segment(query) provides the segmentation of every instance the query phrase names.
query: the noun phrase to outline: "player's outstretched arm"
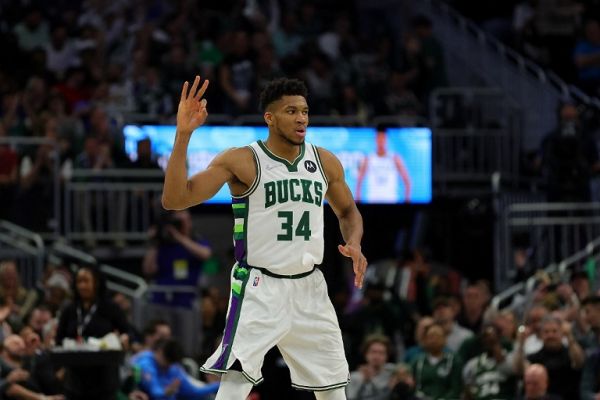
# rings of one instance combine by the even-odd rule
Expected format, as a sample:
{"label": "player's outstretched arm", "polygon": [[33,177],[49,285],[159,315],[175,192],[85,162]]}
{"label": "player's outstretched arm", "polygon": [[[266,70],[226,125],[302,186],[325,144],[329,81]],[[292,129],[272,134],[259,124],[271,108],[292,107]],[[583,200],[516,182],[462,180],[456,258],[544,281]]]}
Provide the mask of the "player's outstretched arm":
{"label": "player's outstretched arm", "polygon": [[362,288],[363,280],[367,265],[367,258],[362,254],[361,247],[361,243],[363,232],[363,223],[361,214],[357,208],[349,188],[345,181],[344,172],[343,168],[339,160],[330,152],[324,149],[318,148],[319,154],[322,160],[328,182],[328,188],[326,197],[339,221],[341,232],[346,245],[339,245],[338,248],[341,254],[352,259],[355,276],[355,287]]}
{"label": "player's outstretched arm", "polygon": [[210,199],[231,177],[231,173],[226,167],[227,152],[217,156],[205,170],[188,179],[188,172],[186,162],[188,144],[194,130],[204,124],[208,115],[206,99],[202,98],[209,84],[206,79],[200,87],[201,78],[197,76],[188,92],[189,84],[186,80],[183,86],[177,114],[177,125],[174,146],[167,165],[163,190],[162,201],[163,207],[167,209],[183,209]]}

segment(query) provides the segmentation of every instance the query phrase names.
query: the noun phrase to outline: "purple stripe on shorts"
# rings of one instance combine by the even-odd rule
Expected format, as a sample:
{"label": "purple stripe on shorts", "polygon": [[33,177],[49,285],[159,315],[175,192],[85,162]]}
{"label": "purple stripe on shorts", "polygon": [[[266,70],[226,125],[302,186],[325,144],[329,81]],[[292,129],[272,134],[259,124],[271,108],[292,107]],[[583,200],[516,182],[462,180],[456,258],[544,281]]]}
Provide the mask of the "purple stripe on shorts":
{"label": "purple stripe on shorts", "polygon": [[210,368],[215,369],[219,369],[223,370],[226,369],[226,361],[227,361],[233,339],[233,335],[232,334],[235,328],[235,325],[239,311],[238,306],[241,305],[237,295],[232,294],[231,304],[230,311],[227,321],[225,330],[222,342],[222,346],[221,353],[215,364]]}

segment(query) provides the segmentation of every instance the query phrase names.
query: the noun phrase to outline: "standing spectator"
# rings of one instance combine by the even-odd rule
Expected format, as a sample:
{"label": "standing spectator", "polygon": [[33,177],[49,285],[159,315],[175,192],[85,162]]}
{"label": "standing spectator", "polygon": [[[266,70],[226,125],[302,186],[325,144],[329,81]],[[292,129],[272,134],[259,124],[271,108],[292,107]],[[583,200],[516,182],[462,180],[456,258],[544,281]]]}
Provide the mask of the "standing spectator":
{"label": "standing spectator", "polygon": [[593,173],[600,171],[600,164],[596,144],[590,137],[588,132],[584,131],[577,106],[571,103],[565,103],[560,106],[559,113],[559,122],[557,127],[544,138],[542,145],[542,170],[547,182],[548,201],[576,201],[586,202],[590,200],[590,180]]}
{"label": "standing spectator", "polygon": [[[212,251],[206,242],[193,239],[192,234],[192,219],[189,211],[183,210],[172,213],[167,213],[163,215],[153,233],[154,242],[144,257],[143,266],[144,274],[148,277],[153,277],[156,284],[161,285],[190,286],[197,288],[201,273],[203,262],[212,256]],[[182,293],[173,293],[171,300],[162,293],[157,293],[154,297],[154,301],[160,304],[166,304],[190,308],[198,295],[194,292],[186,292]]]}
{"label": "standing spectator", "polygon": [[47,22],[43,18],[41,11],[32,5],[31,8],[26,11],[24,20],[20,22],[14,27],[13,31],[17,39],[19,47],[24,51],[30,51],[36,48],[43,48],[49,39],[49,30]]}
{"label": "standing spectator", "polygon": [[585,22],[584,31],[585,37],[578,42],[574,50],[574,61],[577,68],[579,85],[587,93],[593,96],[597,96],[600,85],[600,22],[594,19],[591,19]]}
{"label": "standing spectator", "polygon": [[418,16],[413,19],[412,23],[414,32],[420,43],[421,56],[423,57],[425,69],[420,72],[423,85],[423,91],[421,101],[426,101],[430,93],[436,88],[447,86],[447,79],[445,65],[444,55],[442,46],[438,40],[433,36],[433,25],[431,20],[424,16]]}
{"label": "standing spectator", "polygon": [[72,42],[69,40],[66,26],[58,24],[52,28],[51,40],[45,45],[46,59],[46,68],[54,74],[57,79],[62,79],[66,70],[72,67],[77,66],[78,62],[77,50]]}
{"label": "standing spectator", "polygon": [[236,114],[244,113],[249,111],[251,98],[254,89],[255,75],[254,57],[251,52],[247,33],[243,31],[238,31],[232,34],[231,41],[231,51],[224,59],[219,70],[219,80],[220,86],[225,94],[225,101],[224,108],[226,112]]}
{"label": "standing spectator", "polygon": [[387,399],[390,393],[390,381],[395,370],[394,365],[387,362],[391,351],[391,342],[386,336],[378,335],[371,335],[364,340],[362,351],[366,363],[362,365],[355,371],[350,374],[350,381],[346,389],[348,400],[383,400]]}
{"label": "standing spectator", "polygon": [[425,329],[424,335],[423,346],[426,352],[418,356],[412,364],[412,371],[415,383],[415,390],[417,398],[430,399],[434,400],[438,399],[451,400],[460,398],[461,388],[462,384],[461,379],[461,363],[453,351],[444,352],[444,348],[446,344],[446,337],[445,332],[442,326],[438,324],[433,324]]}
{"label": "standing spectator", "polygon": [[17,185],[18,171],[18,155],[7,143],[2,141],[6,136],[6,130],[0,118],[0,219],[5,219],[10,217],[13,204],[13,200]]}

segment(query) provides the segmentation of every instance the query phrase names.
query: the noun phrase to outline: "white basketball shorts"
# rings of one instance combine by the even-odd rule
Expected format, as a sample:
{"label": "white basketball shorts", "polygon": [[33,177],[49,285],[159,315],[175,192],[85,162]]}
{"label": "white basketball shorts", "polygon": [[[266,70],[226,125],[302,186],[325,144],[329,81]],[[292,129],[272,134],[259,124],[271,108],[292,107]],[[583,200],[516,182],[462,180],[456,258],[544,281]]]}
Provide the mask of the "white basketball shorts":
{"label": "white basketball shorts", "polygon": [[239,267],[236,263],[231,274],[231,292],[224,335],[219,348],[201,367],[202,371],[212,373],[225,373],[237,359],[241,363],[243,375],[253,384],[258,384],[263,380],[261,370],[265,354],[274,346],[278,347],[290,371],[292,386],[300,390],[319,391],[330,390],[348,385],[349,372],[337,317],[327,294],[327,287],[322,272],[318,269],[307,275],[296,278],[277,278],[260,269]]}

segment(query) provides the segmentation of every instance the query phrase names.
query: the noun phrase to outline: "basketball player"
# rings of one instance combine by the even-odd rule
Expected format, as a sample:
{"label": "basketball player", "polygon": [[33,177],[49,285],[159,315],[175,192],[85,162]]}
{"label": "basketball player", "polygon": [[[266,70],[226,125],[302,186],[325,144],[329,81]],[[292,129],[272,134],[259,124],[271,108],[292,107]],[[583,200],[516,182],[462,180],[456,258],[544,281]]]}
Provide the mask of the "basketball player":
{"label": "basketball player", "polygon": [[341,254],[352,259],[356,286],[361,288],[367,262],[361,251],[362,219],[345,181],[342,165],[332,153],[305,142],[308,120],[307,89],[299,80],[279,79],[267,84],[261,95],[261,105],[269,132],[267,140],[255,142],[245,147],[229,149],[218,155],[205,170],[187,179],[186,152],[192,132],[206,121],[208,104],[202,97],[208,85],[197,76],[190,90],[186,81],[183,86],[177,117],[177,131],[173,150],[167,167],[162,202],[166,209],[183,209],[208,200],[227,182],[231,193],[234,218],[235,263],[231,276],[231,294],[225,330],[220,346],[201,368],[205,372],[223,374],[216,400],[244,400],[254,385],[262,381],[261,369],[266,351],[277,345],[290,370],[293,387],[314,392],[318,400],[343,400],[349,374],[339,327],[333,307],[327,295],[326,283],[320,270],[315,268],[323,259],[323,203],[326,198],[338,217],[345,244],[337,246]]}
{"label": "basketball player", "polygon": [[398,201],[398,195],[400,187],[398,180],[398,174],[404,185],[404,199],[406,203],[410,203],[411,185],[410,176],[402,159],[398,154],[394,154],[388,151],[387,144],[387,136],[383,127],[378,127],[376,135],[376,152],[365,158],[360,164],[355,194],[357,200],[365,200],[369,202],[380,203],[394,203]]}

